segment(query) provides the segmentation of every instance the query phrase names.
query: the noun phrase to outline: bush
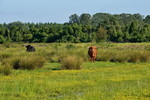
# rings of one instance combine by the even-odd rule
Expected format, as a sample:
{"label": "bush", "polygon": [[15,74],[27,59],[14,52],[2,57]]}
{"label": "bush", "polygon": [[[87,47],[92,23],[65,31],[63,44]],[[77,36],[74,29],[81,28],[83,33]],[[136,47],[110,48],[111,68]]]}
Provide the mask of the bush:
{"label": "bush", "polygon": [[16,57],[7,59],[2,62],[3,65],[10,65],[13,67],[11,68],[18,69],[34,69],[43,67],[44,64],[46,60],[44,60],[46,59],[40,56],[24,56],[22,57]]}
{"label": "bush", "polygon": [[2,67],[0,67],[0,74],[9,75],[12,73],[12,67],[10,65],[6,65]]}
{"label": "bush", "polygon": [[75,56],[66,56],[68,57],[61,58],[61,65],[62,63],[61,68],[64,69],[81,69],[82,61],[83,60],[79,57]]}

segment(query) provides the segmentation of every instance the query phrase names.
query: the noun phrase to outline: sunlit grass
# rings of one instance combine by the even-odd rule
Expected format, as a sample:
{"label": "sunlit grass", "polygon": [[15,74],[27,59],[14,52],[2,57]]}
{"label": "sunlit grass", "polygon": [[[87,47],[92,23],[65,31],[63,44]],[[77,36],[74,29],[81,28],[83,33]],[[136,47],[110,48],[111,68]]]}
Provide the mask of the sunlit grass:
{"label": "sunlit grass", "polygon": [[1,97],[0,98],[17,99],[17,98],[24,99],[34,99],[32,100],[39,99],[58,99],[63,100],[70,99],[97,100],[101,99],[104,100],[114,99],[116,100],[125,99],[123,100],[134,99],[138,99],[138,98],[146,100],[150,97],[150,91],[149,93],[150,87],[149,83],[150,81],[150,64],[148,63],[134,64],[127,63],[123,64],[120,63],[102,62],[89,63],[91,62],[87,63],[82,64],[84,65],[82,70],[59,70],[58,66],[60,66],[60,64],[54,63],[47,63],[43,69],[37,69],[33,71],[25,70],[18,70],[16,71],[12,74],[8,76],[1,76],[4,77],[0,79],[0,88],[1,92],[0,93]]}
{"label": "sunlit grass", "polygon": [[[8,59],[17,58],[24,61],[23,65],[29,64],[35,57],[37,64],[43,57],[46,61],[41,69],[27,70],[28,69],[20,70],[11,70],[11,74],[7,75],[4,75],[3,70],[0,74],[0,100],[149,100],[150,96],[150,72],[149,53],[150,55],[149,47],[149,43],[136,44],[124,43],[126,44],[108,43],[104,43],[96,44],[92,43],[82,44],[66,44],[60,43],[44,44],[33,44],[36,48],[36,52],[29,53],[24,50],[27,49],[23,47],[22,44],[15,44],[11,45],[11,44],[4,46],[0,46],[1,49],[0,54],[0,69],[3,65],[1,63],[4,61],[9,62]],[[81,66],[83,68],[80,70],[61,70],[62,62],[61,64],[61,59],[69,56],[73,57],[73,55],[83,59]],[[88,62],[87,47],[91,45],[95,45],[100,48],[98,48],[98,61],[94,62]],[[29,57],[29,60],[24,58]],[[132,61],[130,60],[133,55]],[[6,74],[7,74],[7,67],[6,69]]]}

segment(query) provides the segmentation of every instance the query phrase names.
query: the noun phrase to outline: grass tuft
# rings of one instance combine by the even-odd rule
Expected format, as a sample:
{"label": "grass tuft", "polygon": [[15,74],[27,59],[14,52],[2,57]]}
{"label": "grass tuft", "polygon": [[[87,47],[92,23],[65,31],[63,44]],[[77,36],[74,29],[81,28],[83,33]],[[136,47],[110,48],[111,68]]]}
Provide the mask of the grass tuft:
{"label": "grass tuft", "polygon": [[2,53],[1,51],[0,56],[0,61],[2,61],[7,58],[12,57],[14,55],[11,53]]}
{"label": "grass tuft", "polygon": [[18,69],[34,69],[43,67],[44,64],[46,60],[44,60],[46,59],[40,56],[24,56],[22,57],[16,57],[7,59],[2,62],[3,65],[10,65],[13,67],[11,68]]}
{"label": "grass tuft", "polygon": [[1,67],[0,68],[0,74],[6,75],[6,76],[11,74],[12,72],[12,67],[10,65],[6,65]]}
{"label": "grass tuft", "polygon": [[75,56],[68,56],[61,59],[61,65],[62,63],[61,68],[64,69],[77,69],[77,70],[81,69],[82,61],[83,60],[79,57]]}

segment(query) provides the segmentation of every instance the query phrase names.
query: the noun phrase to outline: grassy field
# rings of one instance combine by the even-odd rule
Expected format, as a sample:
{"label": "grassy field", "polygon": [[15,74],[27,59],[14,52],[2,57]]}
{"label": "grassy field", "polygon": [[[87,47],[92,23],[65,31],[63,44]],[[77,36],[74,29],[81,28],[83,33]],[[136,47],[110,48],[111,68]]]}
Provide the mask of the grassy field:
{"label": "grassy field", "polygon": [[[34,53],[27,53],[22,45],[23,44],[5,44],[0,46],[1,51],[0,56],[1,66],[5,66],[9,63],[12,58],[19,58],[24,60],[24,57],[29,57],[27,62],[32,61],[33,57],[38,56],[37,60],[41,61],[40,57],[44,57],[46,60],[42,68],[38,68],[33,70],[23,69],[19,70],[11,69],[11,71],[8,75],[0,74],[0,100],[150,100],[150,64],[149,60],[150,54],[150,43],[128,44],[130,43],[122,44],[113,43],[93,44],[53,44],[33,44],[36,48],[37,51]],[[62,70],[60,66],[61,66],[61,59],[65,58],[67,54],[68,55],[78,55],[78,57],[82,59],[81,70]],[[91,45],[96,45],[99,49],[99,53],[97,61],[93,63],[88,61],[87,51],[87,47]],[[128,53],[133,54],[145,54],[145,56],[135,56],[128,58],[129,55]],[[120,61],[122,55],[128,55],[124,59]],[[121,56],[117,58],[116,56],[112,55],[112,51],[117,55]],[[111,56],[104,57],[104,53],[108,54],[108,52]],[[26,63],[22,63],[28,65],[30,64]],[[141,60],[142,58],[147,60]],[[111,57],[116,57],[115,59],[113,58]],[[7,62],[7,64],[2,65]]]}

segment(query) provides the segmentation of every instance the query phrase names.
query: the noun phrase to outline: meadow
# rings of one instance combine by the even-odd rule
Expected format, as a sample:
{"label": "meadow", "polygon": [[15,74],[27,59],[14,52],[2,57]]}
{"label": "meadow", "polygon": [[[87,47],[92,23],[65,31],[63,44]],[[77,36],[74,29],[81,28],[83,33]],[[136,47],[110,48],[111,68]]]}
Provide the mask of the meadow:
{"label": "meadow", "polygon": [[[101,43],[97,44],[93,43],[83,43],[79,44],[65,43],[49,43],[45,44],[43,43],[31,44],[36,47],[36,52],[26,52],[25,48],[24,46],[28,44],[7,43],[0,45],[1,52],[0,50],[0,100],[149,100],[150,98],[150,43]],[[98,46],[98,56],[96,62],[90,62],[87,53],[88,47],[92,45]],[[72,66],[67,68],[66,65]]]}

